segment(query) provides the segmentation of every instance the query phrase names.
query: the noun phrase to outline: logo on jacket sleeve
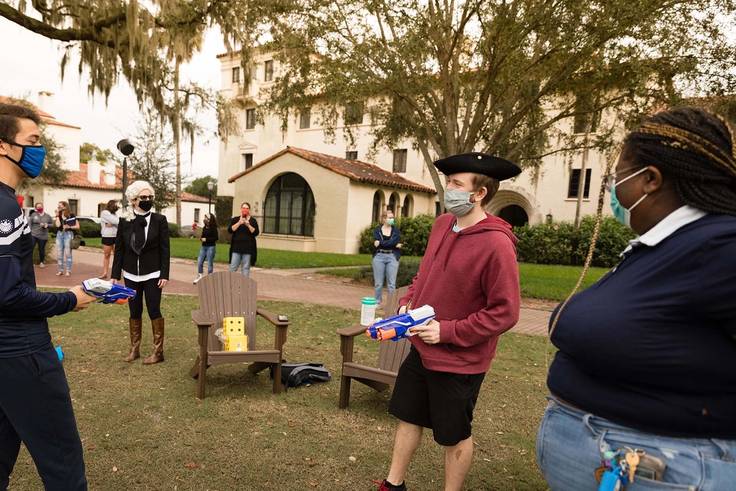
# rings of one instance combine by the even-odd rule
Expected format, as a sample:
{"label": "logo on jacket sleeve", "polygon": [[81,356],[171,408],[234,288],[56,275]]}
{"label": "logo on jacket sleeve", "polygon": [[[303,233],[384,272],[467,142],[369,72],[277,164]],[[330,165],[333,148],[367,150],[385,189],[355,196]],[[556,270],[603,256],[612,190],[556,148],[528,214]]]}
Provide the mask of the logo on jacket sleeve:
{"label": "logo on jacket sleeve", "polygon": [[4,220],[0,221],[0,233],[5,234],[12,232],[14,227],[12,222],[8,220]]}

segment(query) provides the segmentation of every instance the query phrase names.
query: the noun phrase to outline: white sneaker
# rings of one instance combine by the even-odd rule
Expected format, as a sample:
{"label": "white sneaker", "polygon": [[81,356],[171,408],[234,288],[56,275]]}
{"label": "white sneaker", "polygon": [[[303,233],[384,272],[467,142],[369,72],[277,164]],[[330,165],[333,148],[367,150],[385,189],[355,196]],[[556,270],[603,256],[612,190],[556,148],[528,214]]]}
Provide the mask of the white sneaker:
{"label": "white sneaker", "polygon": [[43,269],[44,268],[46,267],[44,263],[42,261],[40,264],[39,262],[39,267]]}
{"label": "white sneaker", "polygon": [[66,271],[65,274],[65,276],[68,276],[66,277],[70,276],[70,271]]}
{"label": "white sneaker", "polygon": [[198,274],[196,278],[193,280],[193,284],[197,284],[203,277],[203,275],[202,274]]}
{"label": "white sneaker", "polygon": [[61,271],[57,271],[56,276],[62,276],[63,274],[63,272]]}

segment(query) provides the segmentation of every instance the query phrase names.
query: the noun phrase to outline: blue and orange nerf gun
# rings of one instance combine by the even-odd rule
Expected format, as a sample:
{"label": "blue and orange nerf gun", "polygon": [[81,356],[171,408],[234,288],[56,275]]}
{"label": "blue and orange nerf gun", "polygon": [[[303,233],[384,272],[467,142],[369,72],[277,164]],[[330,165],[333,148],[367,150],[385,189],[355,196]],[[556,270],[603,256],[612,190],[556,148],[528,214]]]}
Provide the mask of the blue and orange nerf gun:
{"label": "blue and orange nerf gun", "polygon": [[129,288],[122,285],[116,284],[97,278],[84,280],[82,284],[83,288],[86,293],[99,299],[105,304],[115,303],[118,304],[123,304],[127,303],[129,299],[134,298],[136,294],[135,290]]}
{"label": "blue and orange nerf gun", "polygon": [[435,318],[435,313],[434,308],[428,305],[423,306],[409,311],[403,314],[399,314],[383,319],[378,320],[366,330],[366,335],[371,338],[383,341],[388,340],[396,341],[413,335],[411,328],[426,324]]}

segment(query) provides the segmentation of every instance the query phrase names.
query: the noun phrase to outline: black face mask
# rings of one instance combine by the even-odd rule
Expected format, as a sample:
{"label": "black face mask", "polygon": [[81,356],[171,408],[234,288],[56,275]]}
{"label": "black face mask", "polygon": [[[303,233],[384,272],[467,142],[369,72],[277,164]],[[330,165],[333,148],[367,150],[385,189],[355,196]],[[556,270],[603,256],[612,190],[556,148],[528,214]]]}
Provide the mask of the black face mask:
{"label": "black face mask", "polygon": [[153,202],[152,200],[148,200],[144,201],[143,200],[139,200],[138,207],[142,210],[146,212],[150,211],[151,210],[153,206]]}

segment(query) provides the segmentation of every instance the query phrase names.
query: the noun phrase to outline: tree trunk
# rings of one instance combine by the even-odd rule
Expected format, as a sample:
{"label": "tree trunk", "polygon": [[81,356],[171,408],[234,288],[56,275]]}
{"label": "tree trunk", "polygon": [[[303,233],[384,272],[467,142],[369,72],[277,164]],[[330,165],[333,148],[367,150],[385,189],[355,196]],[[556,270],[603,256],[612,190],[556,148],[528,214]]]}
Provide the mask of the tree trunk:
{"label": "tree trunk", "polygon": [[445,212],[444,203],[444,187],[442,181],[430,155],[427,143],[419,140],[418,146],[424,158],[427,167],[429,171],[437,193],[441,213]]}
{"label": "tree trunk", "polygon": [[589,150],[588,146],[589,136],[589,128],[587,128],[584,138],[584,146],[579,180],[577,194],[576,211],[574,224],[576,229],[580,228],[581,216],[581,208],[585,186],[587,165],[588,164]]}
{"label": "tree trunk", "polygon": [[176,61],[174,79],[174,114],[173,135],[175,143],[176,163],[176,194],[175,198],[176,212],[176,224],[181,228],[181,185],[182,181],[181,176],[181,125],[179,85],[180,64],[180,60],[177,56]]}

